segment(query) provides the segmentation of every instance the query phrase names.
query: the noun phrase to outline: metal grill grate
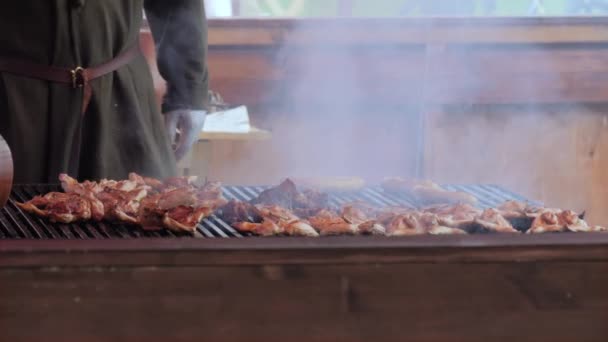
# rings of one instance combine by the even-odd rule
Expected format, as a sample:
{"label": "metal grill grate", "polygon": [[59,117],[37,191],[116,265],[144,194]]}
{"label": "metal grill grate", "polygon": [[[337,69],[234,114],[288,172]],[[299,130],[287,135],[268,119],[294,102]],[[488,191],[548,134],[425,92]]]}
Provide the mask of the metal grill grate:
{"label": "metal grill grate", "polygon": [[[238,232],[218,217],[213,215],[205,219],[199,224],[195,233],[178,233],[166,230],[158,231],[146,231],[133,227],[123,225],[100,223],[55,224],[23,212],[16,206],[15,202],[24,202],[35,196],[52,191],[60,191],[60,187],[55,185],[16,185],[13,189],[9,202],[0,212],[0,239],[125,239],[148,238],[241,238],[247,236]],[[337,207],[344,203],[355,201],[361,201],[380,206],[416,206],[415,201],[406,195],[388,194],[378,187],[369,187],[357,192],[347,193],[330,193],[330,205]],[[445,185],[446,189],[462,191],[472,194],[478,199],[480,207],[492,207],[500,204],[507,200],[514,200],[527,201],[524,197],[518,195],[494,185]],[[244,201],[248,201],[256,197],[266,187],[256,186],[224,186],[224,196],[228,199],[234,199]]]}

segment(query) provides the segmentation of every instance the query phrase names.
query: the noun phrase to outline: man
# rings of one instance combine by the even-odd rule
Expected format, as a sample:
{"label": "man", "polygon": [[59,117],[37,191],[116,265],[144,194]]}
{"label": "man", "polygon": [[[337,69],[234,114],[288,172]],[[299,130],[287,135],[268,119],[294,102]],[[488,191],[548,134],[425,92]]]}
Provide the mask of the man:
{"label": "man", "polygon": [[[16,183],[56,182],[59,173],[66,172],[81,180],[107,178],[122,179],[133,171],[156,177],[170,176],[176,172],[176,159],[183,157],[193,144],[204,122],[208,85],[208,73],[206,65],[206,30],[203,0],[22,0],[0,2],[0,133],[7,141],[13,153]],[[159,71],[167,83],[167,93],[163,101],[162,116],[156,105],[152,78],[145,59],[138,50],[138,40],[144,10],[156,43]],[[178,127],[180,132],[173,148]]]}

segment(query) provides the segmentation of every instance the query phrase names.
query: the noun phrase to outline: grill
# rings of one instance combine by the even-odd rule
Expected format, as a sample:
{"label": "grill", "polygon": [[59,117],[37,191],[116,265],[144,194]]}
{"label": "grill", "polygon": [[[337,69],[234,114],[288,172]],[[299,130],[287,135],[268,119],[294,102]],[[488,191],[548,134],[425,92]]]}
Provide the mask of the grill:
{"label": "grill", "polygon": [[[26,201],[37,195],[60,190],[59,185],[14,185],[8,204],[0,212],[0,239],[34,239],[38,240],[59,239],[127,239],[160,238],[164,239],[179,238],[241,238],[249,236],[238,232],[220,218],[214,215],[203,220],[198,226],[195,233],[178,233],[166,230],[156,231],[146,231],[136,228],[123,225],[100,223],[57,224],[22,212],[14,203]],[[330,193],[330,205],[337,207],[344,203],[355,201],[361,201],[380,206],[393,206],[406,205],[416,207],[416,203],[414,199],[406,195],[387,194],[378,187],[369,187],[360,191],[348,193]],[[507,200],[527,201],[524,197],[494,185],[446,185],[445,189],[463,191],[469,193],[477,198],[480,208],[496,206]],[[254,198],[267,187],[261,186],[224,186],[224,196],[228,199],[234,199],[244,201],[248,201]]]}

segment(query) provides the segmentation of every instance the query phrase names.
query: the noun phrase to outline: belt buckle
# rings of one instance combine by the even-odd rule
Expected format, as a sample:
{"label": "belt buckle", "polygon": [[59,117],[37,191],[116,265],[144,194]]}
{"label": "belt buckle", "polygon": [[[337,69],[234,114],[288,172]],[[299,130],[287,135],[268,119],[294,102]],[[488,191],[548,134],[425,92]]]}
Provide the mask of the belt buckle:
{"label": "belt buckle", "polygon": [[70,71],[72,80],[72,87],[75,88],[80,88],[84,86],[87,82],[85,71],[85,69],[79,66],[74,69]]}

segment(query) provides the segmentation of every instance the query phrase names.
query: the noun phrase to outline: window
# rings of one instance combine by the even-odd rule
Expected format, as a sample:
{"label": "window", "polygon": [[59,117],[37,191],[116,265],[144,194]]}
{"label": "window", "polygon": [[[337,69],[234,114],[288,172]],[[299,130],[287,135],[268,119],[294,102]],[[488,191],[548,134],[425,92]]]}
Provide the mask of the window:
{"label": "window", "polygon": [[366,17],[422,16],[563,16],[586,15],[608,15],[608,0],[206,0],[208,17],[322,17],[343,16]]}

